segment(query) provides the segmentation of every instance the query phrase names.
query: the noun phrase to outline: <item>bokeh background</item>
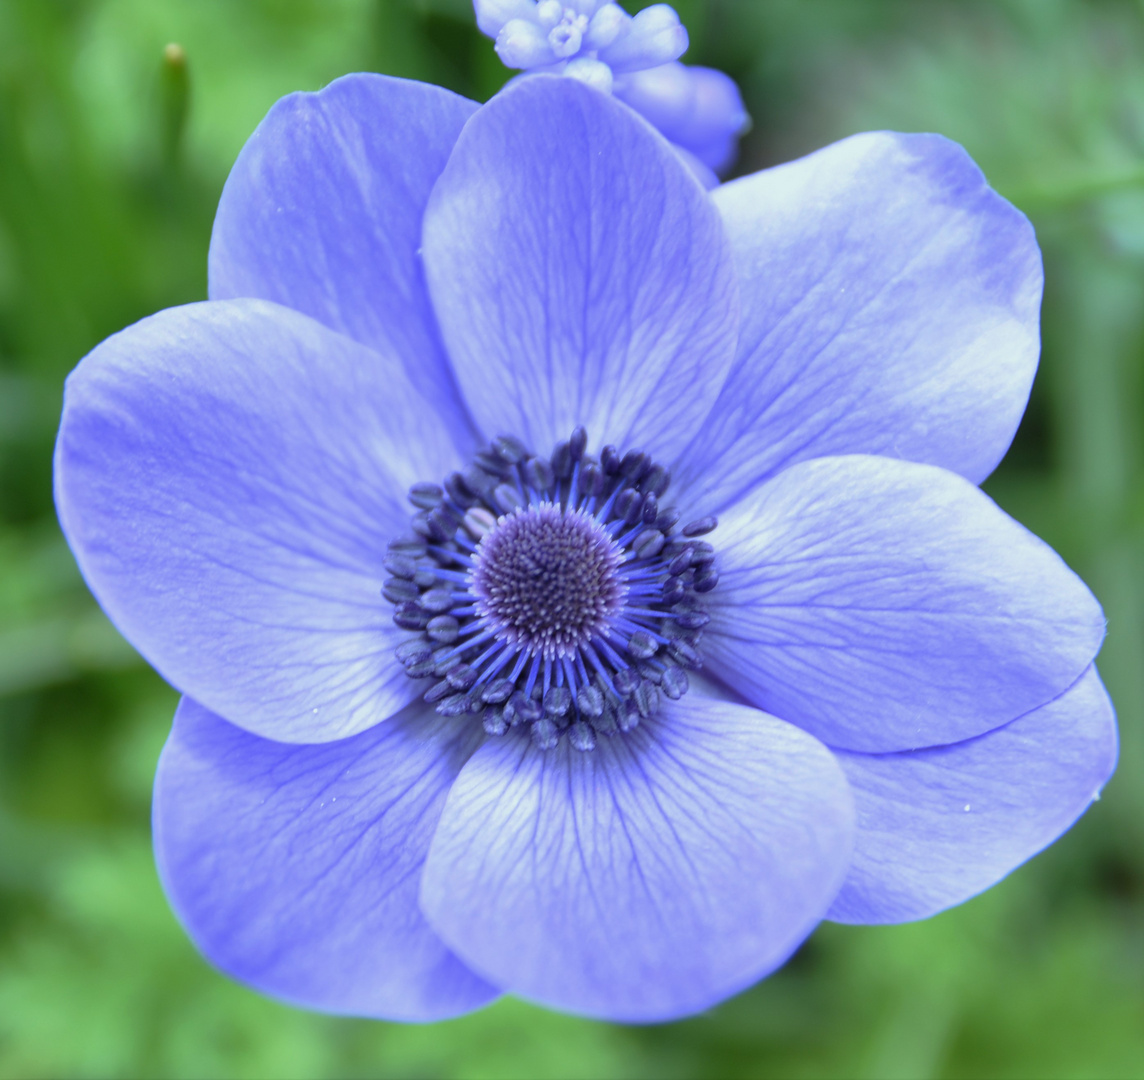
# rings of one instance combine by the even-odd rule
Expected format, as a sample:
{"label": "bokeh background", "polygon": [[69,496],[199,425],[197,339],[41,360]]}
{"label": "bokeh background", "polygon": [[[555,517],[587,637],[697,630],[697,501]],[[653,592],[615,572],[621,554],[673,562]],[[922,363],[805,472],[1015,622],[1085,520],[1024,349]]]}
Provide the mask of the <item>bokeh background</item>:
{"label": "bokeh background", "polygon": [[[693,44],[687,60],[721,67],[738,78],[754,120],[738,171],[779,163],[857,130],[939,131],[965,144],[997,188],[1033,218],[1045,253],[1044,357],[1028,414],[1008,459],[986,486],[999,503],[1058,548],[1095,589],[1109,616],[1109,637],[1099,663],[1122,720],[1121,768],[1094,809],[1061,842],[985,895],[925,923],[883,928],[822,927],[781,973],[706,1015],[665,1027],[625,1028],[554,1015],[513,1000],[445,1025],[409,1027],[304,1014],[257,996],[206,966],[169,915],[150,860],[150,780],[177,698],[120,638],[89,597],[54,521],[50,459],[64,375],[100,339],[158,308],[203,298],[212,210],[239,147],[277,96],[362,69],[431,80],[483,101],[507,76],[461,0],[0,0],[0,1077],[1144,1077],[1144,332],[1144,4],[1123,0],[912,0],[677,0]],[[171,41],[183,46],[186,64],[163,52]]]}

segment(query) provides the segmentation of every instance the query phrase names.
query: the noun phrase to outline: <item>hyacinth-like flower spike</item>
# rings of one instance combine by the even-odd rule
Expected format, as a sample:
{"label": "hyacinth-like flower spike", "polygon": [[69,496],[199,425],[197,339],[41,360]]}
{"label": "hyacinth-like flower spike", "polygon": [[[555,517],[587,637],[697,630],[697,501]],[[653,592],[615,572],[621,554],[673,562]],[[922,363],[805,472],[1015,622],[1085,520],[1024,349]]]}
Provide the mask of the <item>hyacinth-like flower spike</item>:
{"label": "hyacinth-like flower spike", "polygon": [[578,79],[602,91],[613,93],[655,125],[676,147],[690,167],[710,187],[717,182],[715,175],[733,164],[739,138],[749,126],[749,118],[734,80],[714,69],[684,65],[675,61],[688,49],[688,36],[675,11],[667,4],[655,4],[630,17],[618,4],[604,0],[473,0],[480,31],[495,39],[497,53],[507,67],[538,73],[558,73]]}
{"label": "hyacinth-like flower spike", "polygon": [[822,918],[871,923],[921,918],[973,897],[1058,837],[1088,806],[1116,764],[1115,718],[1093,663],[1105,630],[1098,602],[1061,559],[978,490],[1017,430],[1037,363],[1041,262],[1029,222],[995,194],[961,148],[939,137],[870,133],[706,192],[662,134],[613,97],[568,77],[544,74],[519,80],[482,107],[428,85],[363,74],[278,102],[245,146],[226,184],[211,239],[209,301],[157,313],[100,344],[69,376],[55,462],[58,515],[88,583],[117,626],[183,695],[156,777],[153,837],[162,884],[190,936],[218,967],[277,997],[315,1009],[407,1020],[433,1020],[478,1008],[505,991],[573,1012],[623,1021],[665,1020],[708,1008],[777,968]]}
{"label": "hyacinth-like flower spike", "polygon": [[633,17],[608,0],[474,0],[479,29],[495,39],[497,54],[508,67],[525,70],[560,71],[605,91],[611,91],[613,75],[658,66],[678,58],[688,48],[688,35],[674,10],[666,4],[654,4]]}

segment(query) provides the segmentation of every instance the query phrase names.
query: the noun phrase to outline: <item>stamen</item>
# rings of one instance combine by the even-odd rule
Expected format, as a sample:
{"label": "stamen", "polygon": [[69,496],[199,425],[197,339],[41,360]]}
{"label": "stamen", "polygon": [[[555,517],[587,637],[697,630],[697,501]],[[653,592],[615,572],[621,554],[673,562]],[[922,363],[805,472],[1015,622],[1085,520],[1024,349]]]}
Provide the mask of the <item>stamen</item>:
{"label": "stamen", "polygon": [[471,466],[436,483],[418,483],[409,492],[412,532],[391,542],[382,562],[389,576],[380,590],[394,606],[394,622],[414,636],[397,647],[397,658],[411,677],[434,679],[423,697],[442,715],[477,717],[492,738],[526,729],[536,746],[551,750],[566,735],[574,749],[590,753],[599,739],[627,732],[656,711],[662,698],[678,700],[690,687],[686,669],[699,667],[701,630],[709,620],[701,597],[719,584],[713,547],[701,539],[718,524],[712,516],[691,520],[676,534],[680,511],[661,504],[670,484],[669,472],[643,452],[604,446],[597,459],[587,453],[587,432],[580,426],[547,457],[534,456],[519,439],[503,435],[475,455]]}

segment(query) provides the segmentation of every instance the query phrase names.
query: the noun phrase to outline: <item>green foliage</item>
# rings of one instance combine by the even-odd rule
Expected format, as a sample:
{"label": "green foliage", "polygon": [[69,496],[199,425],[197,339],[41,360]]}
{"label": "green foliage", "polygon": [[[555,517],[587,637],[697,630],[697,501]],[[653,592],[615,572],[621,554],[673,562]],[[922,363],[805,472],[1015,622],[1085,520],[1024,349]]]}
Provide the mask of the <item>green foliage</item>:
{"label": "green foliage", "polygon": [[1108,611],[1111,634],[1100,663],[1123,722],[1122,766],[1101,801],[1064,840],[986,895],[926,923],[886,928],[823,927],[783,972],[711,1013],[676,1025],[628,1029],[560,1016],[512,1000],[446,1025],[408,1027],[303,1014],[257,996],[208,968],[187,942],[164,903],[149,852],[150,779],[176,700],[94,607],[57,530],[51,505],[50,456],[63,376],[99,339],[155,309],[203,297],[211,217],[228,165],[275,98],[362,68],[427,79],[484,99],[507,78],[460,0],[0,0],[0,1076],[375,1077],[1127,1077],[1144,1075],[1144,392],[1144,6],[1126,1],[902,2],[898,0],[679,0],[692,34],[692,60],[726,68],[740,79],[756,124],[743,150],[743,171],[777,162],[859,129],[938,130],[965,143],[997,186],[1032,216],[1044,244],[1047,278],[1043,369],[1013,453],[987,486],[1005,507],[1060,549],[1094,587]]}

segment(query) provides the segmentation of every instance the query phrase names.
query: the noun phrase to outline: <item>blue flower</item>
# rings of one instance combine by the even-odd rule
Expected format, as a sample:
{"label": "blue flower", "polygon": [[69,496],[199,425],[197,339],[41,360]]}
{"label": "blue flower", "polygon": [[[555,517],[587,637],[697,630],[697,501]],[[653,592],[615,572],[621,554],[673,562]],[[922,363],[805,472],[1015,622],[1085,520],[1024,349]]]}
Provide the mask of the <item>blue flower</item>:
{"label": "blue flower", "polygon": [[654,4],[632,17],[611,0],[475,0],[474,8],[480,30],[495,40],[497,53],[506,66],[519,69],[557,72],[573,76],[604,91],[611,91],[614,74],[650,68],[676,60],[688,48],[689,38],[675,11],[667,4]]}
{"label": "blue flower", "polygon": [[631,16],[611,0],[473,0],[479,29],[495,40],[497,53],[506,66],[532,72],[562,74],[616,95],[659,129],[675,146],[680,155],[709,188],[717,183],[714,173],[726,170],[736,157],[738,139],[751,123],[735,82],[719,70],[677,63],[689,44],[687,32],[670,6],[656,3]]}
{"label": "blue flower", "polygon": [[1053,551],[1005,515],[976,487],[1007,450],[1037,366],[1041,264],[1032,232],[957,146],[937,136],[868,133],[705,193],[662,137],[624,105],[574,80],[540,76],[517,83],[482,108],[432,86],[360,74],[278,102],[241,153],[222,196],[210,250],[210,301],[158,313],[100,344],[69,377],[55,463],[58,514],[87,581],[114,622],[184,697],[158,768],[153,816],[157,861],[169,899],[196,944],[220,968],[285,1001],[336,1012],[424,1021],[475,1009],[505,991],[577,1013],[628,1021],[665,1020],[709,1007],[777,968],[822,918],[871,923],[923,918],[989,887],[1068,828],[1111,775],[1117,750],[1113,712],[1092,664],[1105,628],[1098,603]]}

